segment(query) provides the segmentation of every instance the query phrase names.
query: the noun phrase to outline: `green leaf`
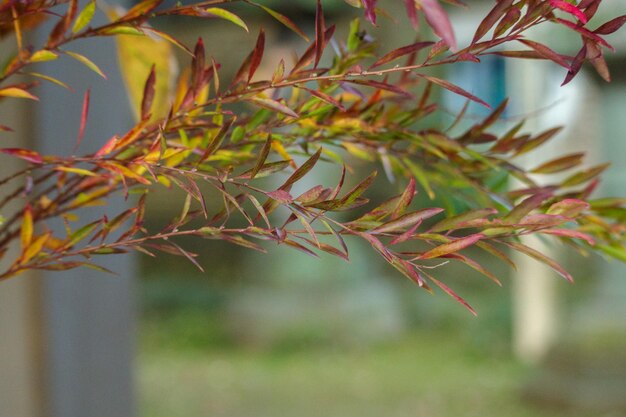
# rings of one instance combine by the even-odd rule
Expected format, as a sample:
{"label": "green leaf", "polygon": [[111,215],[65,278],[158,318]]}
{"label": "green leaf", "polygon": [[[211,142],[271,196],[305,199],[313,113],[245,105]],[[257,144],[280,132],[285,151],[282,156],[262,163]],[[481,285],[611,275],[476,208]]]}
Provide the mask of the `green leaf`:
{"label": "green leaf", "polygon": [[304,39],[305,41],[309,42],[309,38],[307,36],[295,23],[285,16],[273,10],[266,6],[250,1],[249,3],[261,8],[275,19],[284,25]]}
{"label": "green leaf", "polygon": [[95,13],[96,7],[96,1],[92,0],[87,4],[77,17],[72,28],[72,32],[76,33],[80,31],[88,25],[91,21]]}
{"label": "green leaf", "polygon": [[30,62],[45,62],[55,60],[58,58],[58,54],[55,53],[49,50],[43,49],[33,53],[30,57]]}
{"label": "green leaf", "polygon": [[107,77],[103,71],[94,63],[88,58],[78,53],[69,51],[62,51],[66,54],[78,61],[105,79],[107,79]]}
{"label": "green leaf", "polygon": [[227,10],[215,7],[211,7],[204,10],[210,14],[225,20],[229,21],[242,28],[247,32],[249,32],[248,26],[246,24],[240,17],[233,13]]}
{"label": "green leaf", "polygon": [[84,226],[80,228],[74,232],[70,235],[67,242],[64,247],[68,248],[72,247],[79,242],[84,239],[90,234],[102,223],[98,220]]}
{"label": "green leaf", "polygon": [[619,246],[612,246],[601,244],[596,245],[596,247],[606,254],[625,263],[626,263],[626,248]]}

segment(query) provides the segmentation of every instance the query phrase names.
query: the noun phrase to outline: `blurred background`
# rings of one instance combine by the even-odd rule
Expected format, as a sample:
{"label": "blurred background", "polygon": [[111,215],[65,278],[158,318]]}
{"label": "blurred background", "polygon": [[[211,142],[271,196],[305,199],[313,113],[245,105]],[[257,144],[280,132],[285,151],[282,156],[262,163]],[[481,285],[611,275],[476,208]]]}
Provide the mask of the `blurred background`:
{"label": "blurred background", "polygon": [[[282,247],[271,247],[265,255],[217,241],[188,241],[186,247],[199,254],[207,273],[201,273],[183,258],[166,255],[154,259],[143,256],[108,260],[121,277],[113,278],[86,271],[23,278],[0,285],[0,416],[40,417],[165,416],[265,417],[288,416],[393,416],[626,417],[626,266],[593,255],[587,259],[556,245],[541,247],[574,273],[577,285],[569,285],[543,266],[520,257],[518,273],[496,262],[486,265],[505,282],[502,289],[462,266],[448,265],[439,274],[479,312],[477,319],[442,293],[431,296],[403,278],[359,242],[351,241],[351,263],[325,256],[318,260]],[[623,32],[611,39],[619,53],[607,55],[614,80],[608,85],[586,68],[570,86],[558,88],[565,72],[555,65],[532,61],[503,61],[495,56],[480,63],[453,65],[445,77],[496,106],[507,96],[513,97],[500,128],[504,130],[525,118],[528,130],[538,131],[562,124],[569,127],[539,155],[530,155],[529,166],[548,159],[551,154],[588,150],[588,165],[607,160],[614,163],[604,178],[599,195],[626,194],[626,117],[626,37]],[[223,66],[222,77],[227,79],[253,46],[259,26],[266,28],[269,43],[261,70],[271,74],[278,61],[304,49],[303,42],[262,14],[240,11],[250,28],[250,35],[226,22],[172,19],[156,25],[189,45],[202,35],[208,50]],[[62,109],[37,108],[38,127],[33,127],[40,149],[55,149],[66,126],[58,126],[59,114],[80,114],[81,94],[63,96],[54,88],[41,92],[68,104]],[[387,50],[412,42],[415,35],[397,1],[380,2],[392,12],[376,28],[367,26],[368,33]],[[170,191],[149,197],[147,227],[160,228],[179,213],[183,198]],[[104,83],[88,75],[76,75],[79,86],[89,86],[102,112],[125,100],[112,90],[122,90],[119,75]],[[470,9],[451,9],[459,40],[467,39],[493,2],[473,0]],[[263,2],[280,10],[312,33],[313,0]],[[345,38],[349,21],[360,13],[340,1],[326,1],[326,21],[338,24],[337,42]],[[457,96],[440,92],[443,111],[431,123],[449,125],[466,102]],[[579,41],[556,30],[535,34],[563,53],[575,54]],[[115,73],[113,44],[97,51],[85,44],[84,51]],[[116,108],[115,125],[91,126],[92,131],[117,131],[131,120],[127,110]],[[622,1],[604,0],[599,22],[626,12]],[[485,110],[470,104],[466,124],[485,116]],[[380,195],[403,185],[379,181]],[[82,72],[81,68],[48,68],[59,73]],[[430,201],[422,191],[417,204],[446,204]],[[31,109],[12,109],[16,117],[24,117]],[[327,176],[332,179],[338,174],[330,167]]]}

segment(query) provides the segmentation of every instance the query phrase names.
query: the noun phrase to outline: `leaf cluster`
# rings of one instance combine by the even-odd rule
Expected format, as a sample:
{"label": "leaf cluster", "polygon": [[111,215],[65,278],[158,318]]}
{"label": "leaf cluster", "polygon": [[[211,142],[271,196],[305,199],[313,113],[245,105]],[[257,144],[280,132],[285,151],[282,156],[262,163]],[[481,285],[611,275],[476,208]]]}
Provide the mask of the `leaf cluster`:
{"label": "leaf cluster", "polygon": [[[233,24],[233,30],[249,30],[245,21],[228,7],[232,1],[214,0],[166,7],[161,0],[144,0],[129,10],[107,9],[108,23],[98,26],[91,22],[98,10],[93,0],[80,9],[76,0],[23,2],[4,0],[0,3],[0,36],[13,35],[17,51],[0,72],[0,98],[38,99],[32,89],[40,82],[52,82],[69,89],[65,82],[29,70],[34,63],[70,58],[106,78],[94,60],[70,49],[75,40],[116,36],[122,69],[136,117],[136,124],[126,131],[105,139],[96,153],[80,156],[42,155],[34,150],[5,147],[0,152],[24,160],[29,167],[0,181],[8,191],[0,209],[16,199],[24,206],[0,225],[1,257],[12,240],[21,242],[21,253],[0,276],[4,280],[30,269],[61,270],[84,266],[100,269],[95,256],[139,251],[153,257],[159,251],[183,256],[202,269],[196,255],[181,247],[176,238],[186,236],[225,241],[264,252],[268,242],[286,245],[315,257],[322,252],[349,259],[346,237],[360,238],[394,268],[428,292],[434,284],[472,310],[469,305],[432,272],[449,261],[461,262],[499,284],[498,278],[467,254],[467,248],[477,248],[515,268],[508,251],[518,251],[542,262],[570,281],[572,275],[544,254],[520,242],[520,236],[532,234],[554,237],[584,255],[591,249],[626,261],[624,241],[625,198],[591,198],[606,164],[582,169],[583,154],[564,155],[526,171],[517,161],[557,135],[561,129],[527,133],[522,122],[501,134],[496,126],[506,108],[506,101],[481,120],[459,133],[458,124],[465,116],[465,108],[451,127],[431,128],[429,121],[440,109],[435,90],[443,89],[488,107],[485,101],[440,76],[438,69],[462,62],[479,62],[483,56],[549,60],[566,69],[565,84],[573,79],[586,61],[605,79],[611,78],[602,53],[613,48],[604,38],[626,22],[623,15],[591,29],[590,24],[602,0],[499,0],[480,22],[470,43],[458,42],[444,6],[437,0],[405,0],[407,20],[417,29],[422,16],[433,34],[419,35],[416,41],[385,52],[366,34],[362,20],[353,20],[347,39],[338,40],[318,1],[310,39],[306,31],[280,12],[248,0],[237,2],[261,10],[303,38],[308,45],[296,59],[276,62],[271,77],[258,75],[266,50],[264,30],[234,76],[226,80],[216,59],[207,55],[203,38],[190,48],[170,35],[152,27],[149,22],[164,16],[191,16],[201,19],[223,19]],[[180,214],[160,231],[147,230],[144,225],[146,195],[164,188],[180,188],[185,195]],[[526,35],[539,25],[560,25],[582,40],[580,52],[571,58]],[[77,217],[83,207],[104,204],[114,194],[122,194],[132,203],[128,209],[83,222]],[[390,183],[405,184],[383,201],[370,201],[369,192],[377,177],[375,166],[380,167]],[[42,45],[26,45],[24,33],[48,18],[57,22]],[[373,25],[381,11],[375,0],[350,0]],[[305,186],[322,164],[335,169],[335,183]],[[80,146],[89,118],[90,92],[86,90],[76,144]],[[186,53],[190,62],[178,73],[172,68],[175,47]],[[371,165],[370,174],[359,178],[352,166],[359,160]],[[48,223],[60,218],[66,222],[65,234],[55,233]],[[416,193],[423,192],[433,203],[424,208],[413,202]],[[31,82],[11,82],[17,74],[29,75]],[[522,186],[508,190],[501,185],[514,179]],[[461,212],[454,210],[452,200],[464,202]],[[466,8],[460,1],[448,2]]]}

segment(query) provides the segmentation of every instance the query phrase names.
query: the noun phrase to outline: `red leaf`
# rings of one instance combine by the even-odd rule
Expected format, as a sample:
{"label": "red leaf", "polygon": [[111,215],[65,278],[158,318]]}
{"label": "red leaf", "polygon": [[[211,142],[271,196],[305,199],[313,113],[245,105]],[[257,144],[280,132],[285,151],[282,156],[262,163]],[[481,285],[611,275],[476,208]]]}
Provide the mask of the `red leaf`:
{"label": "red leaf", "polygon": [[362,1],[365,11],[366,18],[374,25],[376,25],[376,15],[375,8],[377,0],[362,0]]}
{"label": "red leaf", "polygon": [[415,53],[426,47],[430,46],[434,44],[434,42],[418,42],[413,44],[396,49],[388,53],[379,59],[372,65],[371,64],[370,69],[378,67],[394,60],[403,56]]}
{"label": "red leaf", "polygon": [[482,38],[495,24],[506,12],[513,3],[513,0],[504,0],[496,2],[496,4],[483,20],[476,31],[473,39],[471,44],[474,44]]}
{"label": "red leaf", "polygon": [[284,190],[279,189],[271,192],[267,192],[266,195],[271,198],[282,203],[287,204],[292,203],[294,199],[293,198],[290,193]]}
{"label": "red leaf", "polygon": [[599,44],[603,45],[613,51],[615,50],[610,44],[601,37],[595,33],[590,31],[582,26],[579,26],[569,21],[563,19],[557,18],[556,20],[560,23],[569,28],[579,33],[584,37],[594,41]]}
{"label": "red leaf", "polygon": [[556,63],[560,65],[569,70],[570,70],[570,65],[568,61],[561,55],[557,53],[548,47],[544,45],[530,40],[521,39],[518,41],[530,47],[543,57]]}
{"label": "red leaf", "polygon": [[588,20],[586,15],[579,9],[575,6],[562,0],[550,0],[550,3],[553,7],[558,8],[576,17],[580,21],[585,24]]}
{"label": "red leaf", "polygon": [[248,83],[250,82],[254,74],[258,68],[260,64],[264,52],[265,38],[265,34],[263,28],[261,28],[257,40],[256,45],[251,55],[248,73]]}
{"label": "red leaf", "polygon": [[79,147],[82,140],[84,136],[85,129],[89,111],[90,95],[90,91],[88,88],[85,93],[83,102],[81,118],[80,123],[79,130],[75,146],[74,147],[74,151]]}
{"label": "red leaf", "polygon": [[405,5],[407,14],[412,26],[415,30],[419,30],[419,22],[417,14],[417,10],[415,4],[415,0],[404,0]]}
{"label": "red leaf", "polygon": [[549,266],[563,277],[569,282],[573,282],[572,276],[561,266],[557,262],[538,251],[532,248],[520,243],[512,242],[501,242],[515,250],[533,258]]}
{"label": "red leaf", "polygon": [[380,90],[384,90],[392,92],[403,96],[409,98],[414,97],[410,93],[399,87],[393,84],[389,84],[384,82],[380,82],[372,80],[346,80],[346,82],[367,86],[375,88]]}
{"label": "red leaf", "polygon": [[438,246],[424,253],[415,259],[429,259],[441,257],[441,256],[456,252],[473,245],[482,239],[484,235],[480,233],[470,235]]}
{"label": "red leaf", "polygon": [[436,279],[430,275],[424,272],[425,275],[445,292],[470,311],[473,315],[477,316],[477,312],[462,298],[446,285],[440,281]]}
{"label": "red leaf", "polygon": [[576,239],[581,239],[586,241],[589,245],[594,246],[596,241],[589,235],[578,231],[566,229],[545,229],[539,231],[540,233],[549,234],[557,236],[566,237]]}
{"label": "red leaf", "polygon": [[421,210],[406,214],[394,220],[388,222],[372,230],[370,233],[375,234],[387,233],[399,230],[402,230],[424,220],[434,216],[445,210],[438,208],[428,208]]}
{"label": "red leaf", "polygon": [[585,59],[587,55],[587,50],[586,46],[583,46],[574,59],[571,63],[570,68],[561,86],[568,84],[579,72],[582,68]]}
{"label": "red leaf", "polygon": [[141,105],[141,120],[150,118],[150,112],[154,98],[155,94],[155,86],[156,78],[155,69],[155,65],[153,64],[149,75],[145,83],[143,95]]}
{"label": "red leaf", "polygon": [[450,48],[455,53],[457,49],[457,44],[452,26],[446,13],[438,1],[439,0],[422,0],[423,12],[427,21],[434,31]]}
{"label": "red leaf", "polygon": [[450,91],[460,95],[485,106],[488,108],[490,108],[489,104],[465,90],[458,86],[446,80],[435,77],[429,76],[422,74],[416,73],[416,75],[423,78],[432,83],[440,86]]}
{"label": "red leaf", "polygon": [[606,35],[611,34],[620,29],[626,22],[626,15],[623,15],[608,21],[592,32],[601,35]]}
{"label": "red leaf", "polygon": [[0,152],[23,159],[29,162],[37,164],[42,164],[44,161],[42,157],[36,152],[31,150],[19,148],[1,148]]}
{"label": "red leaf", "polygon": [[314,67],[317,67],[322,55],[323,51],[325,47],[325,23],[322,6],[321,4],[321,0],[317,0],[316,14],[315,23],[315,54]]}

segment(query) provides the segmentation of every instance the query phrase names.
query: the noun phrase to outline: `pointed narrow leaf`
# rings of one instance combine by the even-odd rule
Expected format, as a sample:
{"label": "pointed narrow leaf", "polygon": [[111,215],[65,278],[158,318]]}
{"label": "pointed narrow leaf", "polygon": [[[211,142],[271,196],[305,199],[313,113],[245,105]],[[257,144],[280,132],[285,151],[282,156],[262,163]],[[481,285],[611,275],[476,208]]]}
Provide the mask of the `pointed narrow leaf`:
{"label": "pointed narrow leaf", "polygon": [[73,33],[77,33],[87,26],[91,21],[95,13],[96,7],[96,0],[90,0],[84,8],[77,17],[73,25],[72,30]]}
{"label": "pointed narrow leaf", "polygon": [[550,0],[550,5],[557,8],[562,10],[574,16],[581,22],[584,24],[586,24],[588,20],[586,15],[577,7],[574,5],[562,0]]}
{"label": "pointed narrow leaf", "polygon": [[318,64],[320,60],[326,44],[325,39],[325,23],[321,0],[317,0],[316,12],[315,23],[315,51],[314,68],[317,68]]}
{"label": "pointed narrow leaf", "polygon": [[404,56],[411,54],[416,53],[423,49],[432,45],[434,45],[434,42],[419,42],[399,48],[398,48],[388,53],[379,59],[373,64],[368,69],[372,69],[383,65],[393,61]]}
{"label": "pointed narrow leaf", "polygon": [[18,87],[6,87],[1,89],[0,90],[0,96],[7,97],[20,98],[24,98],[39,101],[39,98],[29,92],[28,91]]}
{"label": "pointed narrow leaf", "polygon": [[553,235],[561,237],[565,237],[575,239],[580,239],[586,241],[589,245],[594,246],[596,241],[589,235],[585,233],[579,231],[566,229],[544,229],[539,231],[539,233]]}
{"label": "pointed narrow leaf", "polygon": [[204,10],[210,14],[220,18],[231,22],[249,32],[249,30],[246,24],[240,17],[233,13],[227,10],[215,7],[211,7]]}
{"label": "pointed narrow leaf", "polygon": [[531,173],[542,174],[550,174],[559,172],[570,169],[581,164],[582,160],[586,153],[574,153],[576,154],[567,155],[548,162],[542,164],[534,169],[530,170]]}
{"label": "pointed narrow leaf", "polygon": [[449,46],[451,51],[456,52],[457,48],[457,44],[452,26],[446,13],[438,0],[422,0],[422,9],[428,23],[439,37]]}
{"label": "pointed narrow leaf", "polygon": [[427,80],[432,83],[440,86],[456,94],[460,95],[485,106],[485,107],[490,108],[489,104],[465,90],[458,86],[446,80],[435,77],[425,75],[416,73],[416,75]]}
{"label": "pointed narrow leaf", "polygon": [[258,34],[256,45],[251,55],[248,73],[247,79],[249,83],[259,66],[261,62],[263,56],[265,43],[265,33],[262,27]]}
{"label": "pointed narrow leaf", "polygon": [[267,98],[258,97],[254,97],[249,100],[261,107],[267,108],[267,109],[279,112],[283,114],[294,118],[298,118],[299,116],[298,114],[288,107],[275,100]]}
{"label": "pointed narrow leaf", "polygon": [[474,44],[479,41],[482,37],[486,35],[489,31],[496,23],[507,11],[511,6],[513,4],[513,0],[503,0],[496,2],[495,5],[483,20],[476,31],[471,44]]}
{"label": "pointed narrow leaf", "polygon": [[26,205],[24,209],[22,222],[20,232],[20,237],[22,253],[26,251],[30,245],[32,240],[34,229],[32,209],[30,205]]}
{"label": "pointed narrow leaf", "polygon": [[459,261],[464,263],[487,277],[501,287],[502,285],[501,281],[491,272],[484,267],[479,263],[468,257],[457,253],[452,253],[444,256],[446,258],[459,260]]}
{"label": "pointed narrow leaf", "polygon": [[483,238],[486,237],[482,234],[478,233],[461,238],[459,238],[451,242],[440,245],[424,253],[415,259],[429,259],[436,258],[452,253],[459,251],[475,244]]}
{"label": "pointed narrow leaf", "polygon": [[41,155],[34,151],[26,149],[18,148],[0,148],[0,153],[4,153],[12,156],[20,158],[32,163],[38,164],[42,164],[44,161]]}
{"label": "pointed narrow leaf", "polygon": [[249,3],[259,7],[269,14],[275,19],[297,34],[301,37],[306,41],[309,42],[309,38],[307,36],[295,23],[285,16],[273,10],[266,6],[250,1]]}
{"label": "pointed narrow leaf", "polygon": [[151,110],[155,95],[155,86],[156,80],[155,65],[153,65],[150,72],[148,77],[145,83],[142,100],[140,108],[140,117],[143,121],[143,119],[149,119]]}
{"label": "pointed narrow leaf", "polygon": [[611,34],[615,32],[621,28],[626,22],[626,15],[622,15],[607,22],[602,25],[593,32],[600,35],[606,35]]}
{"label": "pointed narrow leaf", "polygon": [[94,63],[86,57],[78,53],[69,51],[62,51],[66,54],[78,61],[102,77],[102,78],[107,79],[107,77],[103,71]]}
{"label": "pointed narrow leaf", "polygon": [[445,284],[426,273],[424,273],[430,280],[438,286],[445,292],[461,304],[467,309],[475,316],[477,316],[477,312],[461,297],[457,294]]}
{"label": "pointed narrow leaf", "polygon": [[444,211],[442,208],[429,208],[406,214],[394,220],[388,222],[372,230],[370,233],[375,234],[387,233],[405,229],[412,226],[417,223],[434,216]]}
{"label": "pointed narrow leaf", "polygon": [[297,169],[278,189],[284,190],[305,176],[315,165],[318,161],[322,151],[322,148],[319,148],[315,154],[314,154]]}
{"label": "pointed narrow leaf", "polygon": [[510,241],[506,242],[501,242],[513,249],[537,260],[545,264],[554,270],[568,281],[573,282],[572,276],[561,266],[557,262],[538,251],[526,245],[515,242]]}
{"label": "pointed narrow leaf", "polygon": [[329,95],[321,91],[307,88],[307,87],[300,86],[300,88],[308,92],[312,95],[327,103],[332,105],[336,107],[340,110],[345,112],[346,108],[339,102]]}
{"label": "pointed narrow leaf", "polygon": [[250,174],[250,179],[254,179],[254,178],[264,165],[267,158],[271,149],[272,141],[272,136],[270,132],[262,148],[258,158],[255,166]]}
{"label": "pointed narrow leaf", "polygon": [[429,231],[432,232],[439,232],[449,230],[454,230],[456,226],[472,220],[480,219],[484,219],[491,215],[496,214],[497,210],[489,208],[484,209],[479,209],[473,210],[451,217],[445,219],[439,222],[432,227]]}
{"label": "pointed narrow leaf", "polygon": [[560,65],[569,70],[570,66],[569,62],[561,55],[557,53],[550,48],[540,43],[525,39],[519,39],[518,41],[530,47],[543,57]]}
{"label": "pointed narrow leaf", "polygon": [[416,0],[404,0],[406,12],[410,22],[411,22],[412,27],[416,30],[420,29],[419,28],[419,23],[416,6],[415,1]]}

